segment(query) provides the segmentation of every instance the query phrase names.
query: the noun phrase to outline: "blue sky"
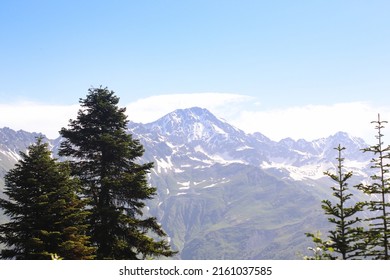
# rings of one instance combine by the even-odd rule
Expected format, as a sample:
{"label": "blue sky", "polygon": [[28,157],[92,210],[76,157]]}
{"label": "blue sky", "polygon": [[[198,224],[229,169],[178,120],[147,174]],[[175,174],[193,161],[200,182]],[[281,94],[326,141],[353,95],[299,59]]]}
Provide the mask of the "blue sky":
{"label": "blue sky", "polygon": [[[171,0],[119,1],[21,1],[3,1],[0,5],[0,110],[0,125],[30,129],[48,128],[49,124],[37,119],[35,127],[8,112],[29,112],[26,108],[56,113],[59,107],[68,109],[87,93],[88,87],[102,85],[114,90],[121,99],[121,103],[133,109],[128,118],[138,121],[150,121],[160,113],[165,113],[176,106],[200,105],[208,107],[247,132],[260,131],[272,138],[279,139],[289,135],[295,138],[312,138],[326,136],[334,130],[345,130],[365,138],[371,121],[379,110],[386,118],[390,105],[390,30],[390,1],[330,0],[285,1],[213,0],[175,1]],[[283,123],[283,119],[273,123],[269,121],[261,126],[258,121],[248,122],[250,120],[269,117],[293,119],[292,114],[299,117],[293,120],[298,125],[308,118],[319,119],[329,117],[329,130],[299,129],[286,130],[285,134],[276,131],[274,127]],[[367,129],[357,123],[356,115],[369,124]],[[331,114],[342,117],[346,114],[352,115],[337,125],[337,118]],[[157,105],[148,105],[149,112],[138,106],[157,101]],[[63,126],[71,116],[55,116],[62,119]],[[206,98],[210,92],[214,98]]]}

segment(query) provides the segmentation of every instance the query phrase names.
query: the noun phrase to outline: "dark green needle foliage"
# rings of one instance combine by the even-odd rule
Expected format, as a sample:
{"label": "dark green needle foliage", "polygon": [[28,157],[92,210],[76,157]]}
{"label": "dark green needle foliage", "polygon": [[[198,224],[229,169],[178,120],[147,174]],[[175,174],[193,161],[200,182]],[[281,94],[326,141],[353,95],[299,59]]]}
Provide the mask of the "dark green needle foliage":
{"label": "dark green needle foliage", "polygon": [[[156,188],[149,186],[147,180],[147,176],[154,163],[141,164],[140,159],[144,152],[143,146],[126,131],[128,122],[125,113],[125,108],[118,108],[119,98],[115,96],[113,91],[101,87],[99,88],[90,88],[85,99],[80,99],[81,108],[76,120],[70,120],[68,128],[62,128],[60,134],[64,139],[59,154],[65,156],[73,158],[72,167],[73,172],[80,180],[85,194],[90,200],[90,207],[92,214],[90,221],[92,227],[90,233],[93,244],[97,246],[97,259],[142,259],[147,257],[168,256],[174,255],[164,237],[166,235],[154,217],[145,217],[143,213],[145,201],[153,198],[156,194]],[[159,240],[152,239],[151,235],[158,236]]]}
{"label": "dark green needle foliage", "polygon": [[6,249],[1,251],[1,259],[51,259],[51,254],[57,254],[64,259],[94,259],[95,248],[91,247],[86,233],[88,226],[86,222],[88,212],[84,210],[85,201],[80,199],[78,195],[80,188],[78,181],[70,177],[70,169],[67,164],[59,163],[52,158],[47,144],[42,142],[42,138],[38,138],[36,144],[30,146],[28,153],[21,153],[21,159],[14,169],[10,170],[5,177],[5,193],[10,200],[0,199],[0,206],[10,218],[10,222],[0,225],[0,242],[6,245]]}
{"label": "dark green needle foliage", "polygon": [[347,181],[352,177],[352,172],[345,173],[343,170],[343,164],[342,151],[346,148],[339,146],[335,148],[338,152],[337,163],[337,173],[325,172],[325,175],[329,176],[337,185],[330,187],[333,191],[333,195],[336,199],[336,203],[333,203],[329,200],[322,200],[322,207],[326,215],[331,216],[327,219],[330,223],[334,224],[335,228],[329,231],[330,245],[335,253],[339,253],[342,259],[349,259],[356,258],[361,255],[364,250],[363,242],[361,242],[361,238],[364,231],[362,227],[357,226],[361,221],[358,214],[363,210],[363,203],[352,203],[350,198],[354,195],[349,190]]}
{"label": "dark green needle foliage", "polygon": [[375,170],[375,174],[371,178],[373,183],[370,185],[365,185],[361,184],[359,187],[367,194],[371,196],[372,199],[366,203],[372,214],[367,220],[370,224],[369,236],[372,249],[368,254],[370,256],[377,259],[390,259],[389,253],[390,231],[390,205],[389,201],[390,187],[390,166],[389,162],[390,156],[390,146],[385,147],[383,141],[383,136],[382,132],[384,125],[388,121],[382,121],[379,114],[378,116],[378,120],[373,122],[378,133],[376,136],[378,143],[365,149],[364,152],[371,152],[374,156],[371,168]]}

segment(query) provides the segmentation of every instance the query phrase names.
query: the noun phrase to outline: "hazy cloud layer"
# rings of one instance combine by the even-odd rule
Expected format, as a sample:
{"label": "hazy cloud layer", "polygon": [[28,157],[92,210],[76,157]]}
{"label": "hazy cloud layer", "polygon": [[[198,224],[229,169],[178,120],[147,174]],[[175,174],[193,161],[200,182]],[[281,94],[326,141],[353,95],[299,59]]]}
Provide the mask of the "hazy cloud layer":
{"label": "hazy cloud layer", "polygon": [[9,127],[15,130],[23,130],[31,132],[40,132],[51,138],[55,138],[59,136],[58,132],[62,127],[67,126],[69,119],[76,117],[79,106],[78,104],[65,106],[57,105],[49,105],[25,102],[14,104],[0,104],[0,127]]}
{"label": "hazy cloud layer", "polygon": [[178,94],[154,96],[136,101],[127,105],[127,112],[129,119],[135,122],[140,122],[145,123],[154,121],[163,116],[177,109],[183,109],[193,107],[197,107],[206,108],[219,117],[224,118],[229,117],[229,119],[233,118],[238,115],[244,106],[254,99],[253,97],[243,95],[224,93],[194,93],[190,94]]}
{"label": "hazy cloud layer", "polygon": [[232,123],[238,126],[242,129],[248,132],[253,132],[258,131],[275,140],[279,140],[288,137],[295,139],[300,139],[313,140],[331,135],[339,131],[343,131],[355,136],[360,137],[371,143],[375,140],[375,125],[370,122],[376,120],[379,112],[382,119],[389,120],[390,114],[389,108],[377,108],[367,103],[359,102],[342,103],[325,106],[323,105],[310,105],[280,109],[276,109],[264,111],[243,111]]}
{"label": "hazy cloud layer", "polygon": [[[235,126],[249,133],[259,132],[274,140],[279,140],[287,137],[310,140],[326,137],[340,131],[345,131],[354,136],[361,137],[373,144],[375,140],[375,134],[374,125],[370,122],[376,119],[379,112],[384,120],[390,120],[390,107],[376,107],[368,103],[361,102],[343,103],[328,105],[308,105],[285,108],[263,110],[261,106],[261,100],[249,96],[225,93],[195,93],[193,94],[179,94],[154,96],[139,100],[123,106],[127,106],[127,114],[131,121],[145,123],[151,122],[176,109],[196,106],[208,109],[217,116],[224,119]],[[42,132],[51,138],[57,137],[60,129],[68,124],[69,119],[76,117],[79,104],[67,106],[38,104],[22,102],[15,104],[0,104],[0,127],[7,126],[15,130],[22,129],[28,131]]]}

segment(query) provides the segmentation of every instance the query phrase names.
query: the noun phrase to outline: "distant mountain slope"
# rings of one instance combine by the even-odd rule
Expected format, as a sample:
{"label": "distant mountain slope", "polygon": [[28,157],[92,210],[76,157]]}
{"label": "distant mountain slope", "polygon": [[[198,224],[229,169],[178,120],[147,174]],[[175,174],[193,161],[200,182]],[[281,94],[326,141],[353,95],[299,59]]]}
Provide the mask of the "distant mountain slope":
{"label": "distant mountain slope", "polygon": [[322,172],[333,168],[337,154],[334,148],[340,144],[347,147],[346,158],[346,166],[355,172],[357,181],[369,171],[369,155],[364,154],[359,150],[367,146],[363,140],[341,132],[329,137],[312,141],[285,139],[276,143],[260,133],[249,135],[212,115],[208,110],[199,108],[191,108],[183,110],[177,110],[152,123],[142,125],[132,123],[128,131],[141,140],[146,150],[145,159],[155,162],[155,168],[151,175],[151,184],[158,186],[159,194],[151,211],[160,217],[176,248],[181,252],[180,257],[187,259],[233,259],[254,258],[293,259],[309,245],[304,233],[324,229],[327,225],[320,206],[321,199],[331,198],[329,187],[331,183]]}
{"label": "distant mountain slope", "polygon": [[[151,214],[157,216],[168,234],[174,249],[179,250],[178,258],[191,259],[300,259],[300,254],[306,254],[306,247],[312,244],[303,234],[320,229],[324,231],[328,225],[320,206],[321,199],[331,198],[329,187],[330,180],[324,176],[323,172],[334,167],[337,152],[333,148],[340,144],[346,147],[345,164],[348,169],[354,171],[354,180],[358,181],[366,177],[370,171],[369,164],[370,156],[359,151],[368,145],[362,140],[341,132],[331,136],[313,141],[285,139],[278,142],[273,141],[260,133],[248,134],[213,115],[207,109],[195,108],[177,110],[149,124],[129,123],[128,132],[141,141],[145,149],[144,161],[152,161],[156,164],[150,175],[150,183],[158,188],[158,196],[148,204],[147,210]],[[3,183],[3,175],[18,161],[18,151],[25,151],[39,134],[3,128],[0,132],[0,189]],[[54,153],[58,150],[61,138],[48,140]]]}
{"label": "distant mountain slope", "polygon": [[[16,131],[6,127],[0,129],[0,178],[2,178],[9,169],[14,166],[15,162],[16,162],[20,159],[19,152],[21,151],[25,151],[30,144],[34,143],[36,139],[41,134],[35,133],[30,133],[22,130]],[[1,188],[1,182],[0,185]]]}

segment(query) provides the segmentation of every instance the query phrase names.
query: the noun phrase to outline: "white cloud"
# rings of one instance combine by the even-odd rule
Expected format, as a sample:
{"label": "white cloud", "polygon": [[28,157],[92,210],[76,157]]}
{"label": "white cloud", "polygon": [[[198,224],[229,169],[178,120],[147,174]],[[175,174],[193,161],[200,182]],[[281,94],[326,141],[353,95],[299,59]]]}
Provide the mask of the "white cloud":
{"label": "white cloud", "polygon": [[[238,113],[238,109],[249,101],[254,99],[253,97],[242,95],[226,93],[193,93],[191,94],[177,94],[153,96],[135,101],[127,105],[127,110],[126,112],[130,120],[136,122],[146,123],[154,121],[163,116],[177,109],[183,109],[193,107],[197,107],[206,108],[218,116],[223,117],[236,115]],[[218,115],[218,113],[223,113],[223,115]]]}
{"label": "white cloud", "polygon": [[360,137],[371,143],[375,140],[375,125],[370,122],[377,119],[377,114],[380,112],[382,119],[390,120],[390,107],[384,107],[379,108],[367,103],[359,102],[354,102],[350,103],[342,103],[331,105],[310,105],[262,111],[242,111],[240,115],[235,119],[230,120],[233,124],[247,132],[260,132],[274,140],[279,140],[283,138],[290,137],[294,139],[302,139],[311,140],[329,136],[339,131],[343,131],[355,136]]}
{"label": "white cloud", "polygon": [[18,130],[20,129],[31,132],[40,132],[51,138],[55,138],[59,136],[58,132],[62,127],[67,126],[69,119],[76,118],[79,105],[49,105],[25,102],[14,104],[0,104],[0,127],[10,127],[11,129]]}

